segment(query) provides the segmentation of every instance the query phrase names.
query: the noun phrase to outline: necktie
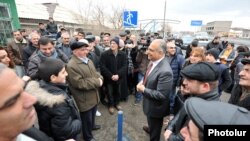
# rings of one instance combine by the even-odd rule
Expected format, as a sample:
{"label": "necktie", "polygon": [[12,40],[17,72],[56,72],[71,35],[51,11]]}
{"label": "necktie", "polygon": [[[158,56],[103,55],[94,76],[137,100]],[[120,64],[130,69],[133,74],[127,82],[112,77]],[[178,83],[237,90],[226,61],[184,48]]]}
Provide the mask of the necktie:
{"label": "necktie", "polygon": [[147,80],[147,78],[149,74],[150,70],[151,71],[153,64],[154,63],[150,63],[148,67],[145,75],[143,81],[143,85],[145,85]]}

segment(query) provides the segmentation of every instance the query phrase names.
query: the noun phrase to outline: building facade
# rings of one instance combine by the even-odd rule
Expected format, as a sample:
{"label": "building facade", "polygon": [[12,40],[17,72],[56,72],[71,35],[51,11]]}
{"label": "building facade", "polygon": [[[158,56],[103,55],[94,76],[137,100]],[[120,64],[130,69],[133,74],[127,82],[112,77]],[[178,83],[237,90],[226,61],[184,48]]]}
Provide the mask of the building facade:
{"label": "building facade", "polygon": [[17,10],[15,2],[15,0],[0,0],[0,45],[4,46],[6,45],[8,40],[12,37],[11,34],[12,31],[20,28],[20,25],[18,17]]}
{"label": "building facade", "polygon": [[212,21],[214,22],[210,22],[206,24],[206,25],[202,27],[202,31],[204,31],[211,35],[213,35],[224,34],[229,33],[230,29],[231,29],[232,21]]}

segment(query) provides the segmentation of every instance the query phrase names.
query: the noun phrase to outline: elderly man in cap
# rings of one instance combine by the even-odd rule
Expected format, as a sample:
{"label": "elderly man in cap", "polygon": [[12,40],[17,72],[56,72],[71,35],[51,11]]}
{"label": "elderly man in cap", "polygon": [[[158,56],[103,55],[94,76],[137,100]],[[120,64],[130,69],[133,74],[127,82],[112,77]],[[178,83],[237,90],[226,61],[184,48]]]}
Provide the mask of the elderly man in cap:
{"label": "elderly man in cap", "polygon": [[241,60],[241,62],[244,66],[242,70],[239,74],[240,78],[239,83],[236,84],[233,89],[231,93],[231,98],[230,96],[229,103],[230,103],[243,107],[244,107],[249,110],[250,110],[250,77],[250,60],[249,58],[245,58]]}
{"label": "elderly man in cap", "polygon": [[90,59],[87,58],[87,54],[89,53],[89,46],[88,41],[83,39],[81,42],[76,42],[71,45],[71,50],[72,48],[73,53],[72,57],[67,65],[66,69],[68,73],[68,77],[67,79],[69,83],[69,86],[71,93],[75,99],[77,105],[80,111],[80,114],[82,122],[82,127],[83,137],[85,141],[95,141],[94,136],[93,138],[92,130],[95,130],[100,129],[100,125],[95,125],[95,118],[97,107],[97,105],[99,102],[98,88],[102,86],[103,82],[103,77],[97,72],[93,63]]}
{"label": "elderly man in cap", "polygon": [[[204,125],[249,125],[250,123],[250,113],[247,109],[229,104],[217,101],[208,101],[198,98],[190,98],[185,102],[184,107],[185,111],[187,114],[189,119],[181,130],[180,133],[183,138],[183,140],[188,141],[203,141],[204,139],[204,134],[206,131],[204,133]],[[249,135],[244,129],[239,130],[235,129],[231,130],[226,127],[226,128],[218,130],[215,129],[209,130],[208,135],[206,139],[210,140],[214,139],[215,136],[218,137],[218,133],[225,132],[222,134],[226,134],[229,133],[230,135],[224,137],[228,138],[228,137],[236,139],[239,138],[240,140],[244,140],[245,138],[243,136],[247,137],[246,133],[247,134]],[[221,136],[217,139],[222,140],[224,136]],[[246,128],[250,128],[249,127],[245,127],[245,130],[247,130]],[[232,133],[234,134],[232,137]],[[224,126],[219,126],[222,127]],[[239,135],[238,137],[236,136]]]}
{"label": "elderly man in cap", "polygon": [[[219,69],[215,64],[206,62],[198,62],[200,63],[192,64],[184,68],[181,72],[181,74],[184,78],[181,88],[182,94],[188,97],[197,97],[210,101],[217,101],[219,100],[218,87]],[[182,138],[180,134],[180,130],[184,125],[187,119],[187,115],[183,107],[182,107],[175,117],[170,121],[164,134],[166,140],[172,141],[177,140],[182,140]]]}

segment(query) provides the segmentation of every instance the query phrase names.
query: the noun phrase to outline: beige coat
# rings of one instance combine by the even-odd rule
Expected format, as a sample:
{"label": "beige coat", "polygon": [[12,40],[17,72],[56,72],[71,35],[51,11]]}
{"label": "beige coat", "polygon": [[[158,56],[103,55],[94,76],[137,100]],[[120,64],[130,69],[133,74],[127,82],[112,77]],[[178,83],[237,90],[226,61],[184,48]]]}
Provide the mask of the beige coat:
{"label": "beige coat", "polygon": [[80,111],[80,112],[84,112],[89,110],[99,103],[99,99],[98,88],[102,86],[100,86],[100,82],[98,78],[101,78],[103,81],[103,77],[97,72],[93,63],[90,59],[87,64],[83,63],[79,58],[74,55],[73,55],[66,67],[68,74],[67,81],[68,79],[69,87],[70,91],[73,96]]}

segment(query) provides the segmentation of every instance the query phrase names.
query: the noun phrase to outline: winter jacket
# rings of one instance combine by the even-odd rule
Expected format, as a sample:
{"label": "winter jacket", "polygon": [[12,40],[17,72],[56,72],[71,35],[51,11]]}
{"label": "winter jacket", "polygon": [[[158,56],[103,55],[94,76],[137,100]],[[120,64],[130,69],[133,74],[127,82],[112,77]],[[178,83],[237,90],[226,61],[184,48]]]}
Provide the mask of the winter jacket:
{"label": "winter jacket", "polygon": [[229,68],[225,65],[218,62],[214,63],[219,67],[220,76],[219,77],[219,89],[218,89],[220,96],[222,92],[222,91],[227,89],[231,84],[232,83],[232,79],[230,74],[229,72]]}
{"label": "winter jacket", "polygon": [[[245,88],[244,88],[238,84],[236,84],[233,88],[232,93],[231,91],[231,96],[228,102],[229,103],[243,107],[249,110],[250,110],[250,90],[248,90]],[[245,95],[246,96],[242,99],[241,99],[243,92]]]}
{"label": "winter jacket", "polygon": [[75,55],[72,55],[72,57],[66,67],[68,74],[67,80],[69,84],[69,88],[71,93],[73,96],[80,111],[80,112],[84,112],[89,110],[91,109],[98,104],[100,100],[99,99],[98,89],[101,87],[100,83],[99,78],[103,80],[103,77],[97,72],[93,63],[91,60],[88,60],[88,63],[85,63]]}
{"label": "winter jacket", "polygon": [[[236,52],[235,51],[233,48],[231,52],[229,55],[229,57],[228,55],[226,60],[229,62],[233,61],[235,57]],[[224,53],[226,50],[225,48],[220,54],[219,57],[222,57]]]}
{"label": "winter jacket", "polygon": [[14,62],[16,66],[17,65],[23,65],[23,49],[27,46],[28,42],[24,39],[23,38],[22,42],[18,41],[15,39],[11,41],[7,44],[7,51],[9,52],[10,56]]}
{"label": "winter jacket", "polygon": [[27,70],[30,56],[32,56],[32,54],[38,49],[36,47],[32,46],[31,42],[30,44],[23,49],[23,62],[26,70]]}
{"label": "winter jacket", "polygon": [[81,122],[79,113],[72,97],[68,94],[67,90],[67,86],[64,84],[54,84],[46,82],[40,79],[39,83],[35,81],[31,81],[28,85],[27,87],[27,91],[32,94],[36,97],[38,102],[35,106],[37,113],[39,124],[39,126],[40,130],[47,134],[47,135],[51,137],[56,141],[61,141],[69,139],[76,139],[77,135],[81,132]]}
{"label": "winter jacket", "polygon": [[62,53],[63,51],[65,55],[69,58],[71,58],[72,54],[72,49],[71,51],[70,45],[66,45],[62,43],[61,43],[57,45],[56,44],[56,48],[62,51]]}
{"label": "winter jacket", "polygon": [[175,55],[173,56],[166,55],[166,57],[170,65],[173,72],[173,87],[177,86],[177,84],[178,84],[180,80],[179,81],[180,77],[180,72],[184,63],[184,61],[185,61],[183,56],[179,54],[175,53]]}
{"label": "winter jacket", "polygon": [[136,63],[138,64],[139,70],[140,73],[145,74],[147,69],[147,67],[150,61],[145,53],[145,51],[139,50],[136,57]]}
{"label": "winter jacket", "polygon": [[215,43],[217,44],[213,43],[213,41],[212,41],[208,43],[206,49],[207,50],[214,48],[216,48],[220,50],[220,53],[223,49],[223,47],[222,43]]}
{"label": "winter jacket", "polygon": [[[36,72],[38,72],[38,68],[42,61],[44,61],[47,57],[48,56],[43,56],[40,54],[39,53],[40,50],[38,50],[29,58],[29,62],[27,71],[27,75],[31,77],[32,80],[39,79],[38,73]],[[68,58],[61,50],[57,49],[55,49],[55,51],[52,56],[49,57],[53,57],[59,59],[60,59],[65,63],[69,62],[68,61]]]}
{"label": "winter jacket", "polygon": [[[127,73],[127,58],[126,53],[122,51],[118,51],[117,56],[115,56],[112,52],[112,50],[106,50],[101,56],[100,63],[101,61],[101,73],[103,76],[105,80],[105,82],[110,83],[120,83],[120,80],[123,78],[121,77],[125,77]],[[117,73],[119,77],[119,80],[117,81],[113,81],[112,79],[112,75],[116,75]]]}
{"label": "winter jacket", "polygon": [[58,33],[57,32],[57,24],[53,22],[49,22],[47,25],[46,29],[49,33],[54,34]]}
{"label": "winter jacket", "polygon": [[40,29],[38,30],[41,34],[41,36],[45,36],[50,34],[49,33],[46,29]]}

